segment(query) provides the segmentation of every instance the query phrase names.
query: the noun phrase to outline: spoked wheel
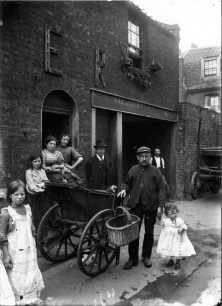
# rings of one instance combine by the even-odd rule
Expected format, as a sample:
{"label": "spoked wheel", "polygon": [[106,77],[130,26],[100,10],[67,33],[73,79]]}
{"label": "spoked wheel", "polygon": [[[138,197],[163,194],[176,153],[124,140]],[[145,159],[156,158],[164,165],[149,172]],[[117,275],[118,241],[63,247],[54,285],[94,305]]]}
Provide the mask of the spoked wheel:
{"label": "spoked wheel", "polygon": [[193,198],[197,199],[198,198],[200,197],[201,186],[201,182],[200,177],[198,172],[194,172],[192,176],[191,183],[191,190]]}
{"label": "spoked wheel", "polygon": [[61,209],[59,205],[60,204],[56,204],[48,210],[41,221],[39,227],[37,234],[37,243],[39,250],[43,257],[52,262],[58,263],[69,259],[75,256],[77,252],[79,239],[80,239],[82,230],[81,228],[68,222],[68,218],[62,218]]}
{"label": "spoked wheel", "polygon": [[112,246],[109,242],[108,237],[107,230],[104,223],[114,215],[114,211],[110,209],[106,209],[96,214],[89,222],[84,229],[82,234],[78,248],[78,263],[79,267],[83,273],[90,277],[94,277],[105,271],[113,261],[115,257],[117,257],[119,253],[119,248]]}

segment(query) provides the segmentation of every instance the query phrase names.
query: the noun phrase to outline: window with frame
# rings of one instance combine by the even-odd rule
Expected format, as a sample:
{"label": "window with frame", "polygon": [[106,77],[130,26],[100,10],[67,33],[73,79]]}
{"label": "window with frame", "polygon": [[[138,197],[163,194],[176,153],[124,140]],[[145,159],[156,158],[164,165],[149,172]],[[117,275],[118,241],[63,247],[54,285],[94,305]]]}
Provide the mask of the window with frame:
{"label": "window with frame", "polygon": [[205,107],[208,108],[212,109],[218,112],[220,112],[220,106],[219,99],[219,95],[206,95],[205,98]]}
{"label": "window with frame", "polygon": [[142,48],[142,29],[140,25],[134,20],[130,18],[128,21],[128,55],[132,60],[133,65],[134,67],[142,69],[142,57],[143,53]]}
{"label": "window with frame", "polygon": [[209,60],[204,60],[204,77],[217,75],[217,59],[211,59]]}

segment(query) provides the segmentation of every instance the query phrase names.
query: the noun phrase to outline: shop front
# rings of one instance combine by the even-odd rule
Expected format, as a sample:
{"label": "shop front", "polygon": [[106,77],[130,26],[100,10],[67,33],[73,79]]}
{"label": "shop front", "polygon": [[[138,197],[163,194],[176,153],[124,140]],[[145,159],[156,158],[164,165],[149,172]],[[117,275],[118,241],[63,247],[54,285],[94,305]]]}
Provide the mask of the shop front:
{"label": "shop front", "polygon": [[113,181],[120,187],[122,180],[126,175],[129,168],[137,163],[136,155],[136,151],[138,147],[145,145],[150,147],[153,153],[155,148],[160,148],[161,152],[166,164],[166,176],[170,186],[171,197],[174,197],[176,192],[176,156],[175,141],[177,117],[177,112],[173,110],[149,104],[144,102],[128,99],[124,97],[93,89],[91,92],[92,114],[92,152],[96,139],[103,139],[108,145],[107,152],[113,162]]}

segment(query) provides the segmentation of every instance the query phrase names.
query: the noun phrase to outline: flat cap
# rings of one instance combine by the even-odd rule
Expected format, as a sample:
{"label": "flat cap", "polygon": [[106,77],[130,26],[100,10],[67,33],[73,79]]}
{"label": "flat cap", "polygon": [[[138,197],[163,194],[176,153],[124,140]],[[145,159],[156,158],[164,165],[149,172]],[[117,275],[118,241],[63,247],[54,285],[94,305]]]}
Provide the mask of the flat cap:
{"label": "flat cap", "polygon": [[138,147],[137,154],[144,153],[144,152],[151,153],[151,149],[149,147],[143,146],[139,148]]}

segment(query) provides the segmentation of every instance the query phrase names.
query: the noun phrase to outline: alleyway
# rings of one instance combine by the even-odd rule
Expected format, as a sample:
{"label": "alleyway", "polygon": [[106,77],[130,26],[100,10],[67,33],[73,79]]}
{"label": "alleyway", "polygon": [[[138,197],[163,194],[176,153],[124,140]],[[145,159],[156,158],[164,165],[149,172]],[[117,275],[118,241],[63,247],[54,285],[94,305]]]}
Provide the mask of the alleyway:
{"label": "alleyway", "polygon": [[[221,254],[220,250],[221,244],[221,211],[220,194],[207,194],[200,199],[193,201],[176,201],[180,210],[180,215],[188,225],[188,234],[190,239],[194,245],[197,255],[182,261],[180,271],[176,271],[172,268],[165,268],[165,260],[159,259],[155,253],[156,245],[161,228],[159,225],[156,225],[155,236],[155,244],[152,258],[154,266],[150,269],[145,269],[142,262],[131,270],[127,271],[122,270],[122,266],[128,258],[127,247],[121,248],[121,253],[120,262],[118,266],[113,265],[104,273],[93,279],[86,277],[79,269],[75,258],[62,264],[55,266],[39,256],[39,263],[42,270],[45,283],[45,288],[42,293],[42,297],[44,300],[48,298],[47,304],[56,305],[146,305],[169,305],[176,303],[171,305],[199,305],[214,306],[219,300],[220,295],[221,263]],[[198,301],[200,304],[193,304]]]}

